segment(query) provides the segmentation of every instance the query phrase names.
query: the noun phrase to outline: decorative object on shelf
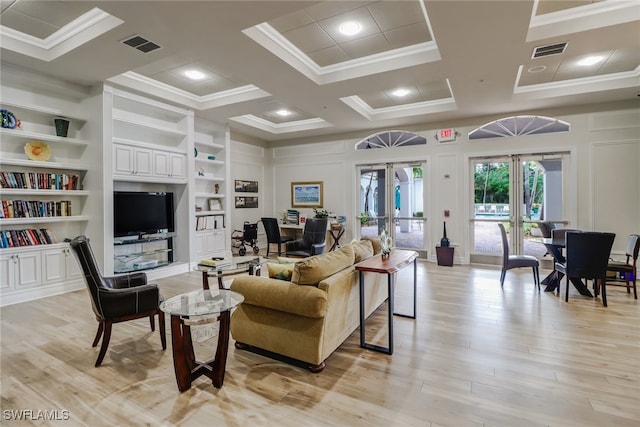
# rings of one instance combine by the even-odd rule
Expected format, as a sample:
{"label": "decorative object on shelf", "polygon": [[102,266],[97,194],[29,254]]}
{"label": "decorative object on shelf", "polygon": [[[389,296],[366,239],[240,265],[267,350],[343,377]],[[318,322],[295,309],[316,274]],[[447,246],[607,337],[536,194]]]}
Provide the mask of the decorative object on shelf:
{"label": "decorative object on shelf", "polygon": [[443,247],[448,247],[450,246],[450,242],[448,238],[447,239],[446,225],[446,221],[444,221],[443,237],[442,238],[440,242],[440,246]]}
{"label": "decorative object on shelf", "polygon": [[281,211],[281,217],[282,223],[286,223],[288,218],[288,211],[289,210],[285,209]]}
{"label": "decorative object on shelf", "polygon": [[292,207],[323,207],[323,182],[291,182],[291,195]]}
{"label": "decorative object on shelf", "polygon": [[258,181],[235,180],[235,192],[239,192],[258,193]]}
{"label": "decorative object on shelf", "polygon": [[21,127],[20,119],[17,119],[13,113],[5,109],[0,109],[0,111],[2,122],[1,124],[2,128],[14,129],[17,127]]}
{"label": "decorative object on shelf", "polygon": [[314,218],[328,218],[329,216],[329,212],[325,209],[321,209],[313,208],[314,214]]}
{"label": "decorative object on shelf", "polygon": [[199,167],[198,170],[198,171],[197,175],[200,176],[205,176],[205,171],[203,167]]}
{"label": "decorative object on shelf", "polygon": [[69,120],[63,117],[58,117],[54,119],[54,120],[56,135],[60,137],[67,137],[68,133],[69,124]]}
{"label": "decorative object on shelf", "polygon": [[252,197],[236,196],[235,199],[235,207],[238,208],[257,208],[258,206],[258,197]]}
{"label": "decorative object on shelf", "polygon": [[46,161],[50,159],[51,155],[51,151],[48,145],[41,141],[37,141],[33,140],[26,143],[24,150],[27,157],[32,160],[41,161]]}
{"label": "decorative object on shelf", "polygon": [[197,148],[194,147],[194,157],[197,157],[198,156],[198,152]]}
{"label": "decorative object on shelf", "polygon": [[381,256],[384,260],[385,259],[389,258],[390,253],[392,249],[392,242],[390,237],[387,232],[386,228],[383,228],[380,235],[381,243]]}
{"label": "decorative object on shelf", "polygon": [[208,200],[209,210],[211,211],[215,211],[222,210],[222,206],[220,200],[216,199],[210,199]]}
{"label": "decorative object on shelf", "polygon": [[214,160],[217,158],[213,155],[208,155],[207,158],[209,160]]}
{"label": "decorative object on shelf", "polygon": [[220,187],[218,183],[217,182],[214,186],[214,190],[215,194],[218,194],[219,192]]}

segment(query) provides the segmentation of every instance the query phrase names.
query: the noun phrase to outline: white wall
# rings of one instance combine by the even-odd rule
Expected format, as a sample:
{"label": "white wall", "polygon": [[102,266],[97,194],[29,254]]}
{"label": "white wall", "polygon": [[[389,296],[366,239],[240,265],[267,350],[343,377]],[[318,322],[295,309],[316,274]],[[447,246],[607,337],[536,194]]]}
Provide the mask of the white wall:
{"label": "white wall", "polygon": [[[472,210],[472,200],[469,165],[469,158],[483,155],[514,154],[560,151],[570,151],[569,178],[566,184],[565,216],[572,226],[585,230],[613,231],[618,235],[614,245],[614,253],[623,252],[627,234],[640,232],[640,123],[640,110],[621,111],[572,115],[556,117],[571,124],[571,132],[469,141],[467,133],[480,125],[456,128],[460,135],[455,142],[439,143],[434,137],[437,129],[427,128],[413,131],[426,137],[428,142],[427,146],[418,146],[354,151],[355,144],[370,133],[363,132],[361,137],[345,139],[329,139],[325,142],[282,146],[266,149],[265,158],[273,157],[265,175],[270,175],[274,186],[261,189],[261,198],[273,199],[273,205],[264,205],[267,210],[261,208],[261,214],[277,216],[281,210],[291,207],[290,185],[296,181],[322,181],[324,185],[324,205],[330,212],[347,215],[347,241],[353,237],[354,221],[357,217],[357,178],[355,169],[358,164],[404,161],[427,160],[424,181],[427,197],[423,211],[428,220],[427,243],[430,259],[434,259],[433,248],[439,241],[442,232],[443,210],[448,209],[452,214],[447,220],[448,236],[456,246],[456,263],[469,263],[469,220]],[[239,160],[240,152],[233,152],[233,177],[246,177],[244,160]],[[310,209],[301,209],[303,213],[312,214]]]}

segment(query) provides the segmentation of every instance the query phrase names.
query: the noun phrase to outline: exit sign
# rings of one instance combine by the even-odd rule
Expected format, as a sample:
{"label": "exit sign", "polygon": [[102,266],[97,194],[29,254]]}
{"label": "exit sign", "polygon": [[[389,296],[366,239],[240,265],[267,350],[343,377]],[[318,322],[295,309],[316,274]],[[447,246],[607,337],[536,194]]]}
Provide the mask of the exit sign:
{"label": "exit sign", "polygon": [[447,129],[442,129],[438,131],[437,137],[438,141],[443,142],[451,141],[455,140],[456,136],[456,132],[453,128],[449,128]]}

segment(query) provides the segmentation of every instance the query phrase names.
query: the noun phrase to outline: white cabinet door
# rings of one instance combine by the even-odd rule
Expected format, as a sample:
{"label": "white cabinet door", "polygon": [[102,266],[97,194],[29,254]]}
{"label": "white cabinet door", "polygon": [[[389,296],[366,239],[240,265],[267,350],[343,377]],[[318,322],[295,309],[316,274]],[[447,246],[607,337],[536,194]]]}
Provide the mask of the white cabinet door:
{"label": "white cabinet door", "polygon": [[224,230],[216,230],[211,233],[210,239],[209,237],[208,242],[208,250],[213,253],[225,253],[225,234]]}
{"label": "white cabinet door", "polygon": [[165,178],[170,176],[170,152],[159,151],[155,150],[153,154],[154,166],[154,175],[158,177]]}
{"label": "white cabinet door", "polygon": [[119,175],[131,175],[134,171],[134,151],[133,147],[123,145],[113,144],[113,173]]}
{"label": "white cabinet door", "polygon": [[182,180],[186,179],[186,156],[183,154],[171,153],[170,158],[170,174],[172,178]]}
{"label": "white cabinet door", "polygon": [[16,269],[15,272],[16,285],[19,287],[23,287],[39,285],[41,282],[41,251],[33,251],[31,252],[21,252],[16,255],[17,261],[14,265]]}
{"label": "white cabinet door", "polygon": [[14,255],[0,254],[0,289],[5,290],[11,289],[15,287],[14,272],[14,261],[15,263]]}
{"label": "white cabinet door", "polygon": [[135,160],[135,165],[134,174],[137,176],[151,176],[153,171],[152,166],[153,159],[152,154],[152,150],[139,148],[134,148]]}
{"label": "white cabinet door", "polygon": [[44,282],[48,284],[63,282],[66,277],[65,266],[66,262],[63,248],[57,248],[55,249],[47,250],[43,251],[43,270]]}
{"label": "white cabinet door", "polygon": [[64,251],[65,255],[65,263],[66,279],[69,280],[79,279],[83,277],[83,273],[76,256],[72,253],[70,248],[66,248]]}

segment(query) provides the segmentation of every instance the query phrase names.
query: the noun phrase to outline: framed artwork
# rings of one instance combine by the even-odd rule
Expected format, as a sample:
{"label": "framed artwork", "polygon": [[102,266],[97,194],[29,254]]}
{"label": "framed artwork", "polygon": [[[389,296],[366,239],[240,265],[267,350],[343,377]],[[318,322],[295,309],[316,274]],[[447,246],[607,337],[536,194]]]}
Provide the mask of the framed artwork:
{"label": "framed artwork", "polygon": [[323,207],[323,181],[315,182],[291,182],[291,203],[292,207]]}
{"label": "framed artwork", "polygon": [[235,180],[235,192],[239,192],[258,193],[258,181]]}
{"label": "framed artwork", "polygon": [[213,199],[213,198],[208,200],[208,205],[210,211],[217,211],[222,210],[222,204],[220,200],[218,199]]}
{"label": "framed artwork", "polygon": [[236,196],[235,199],[235,207],[238,208],[258,208],[258,197],[254,197]]}

